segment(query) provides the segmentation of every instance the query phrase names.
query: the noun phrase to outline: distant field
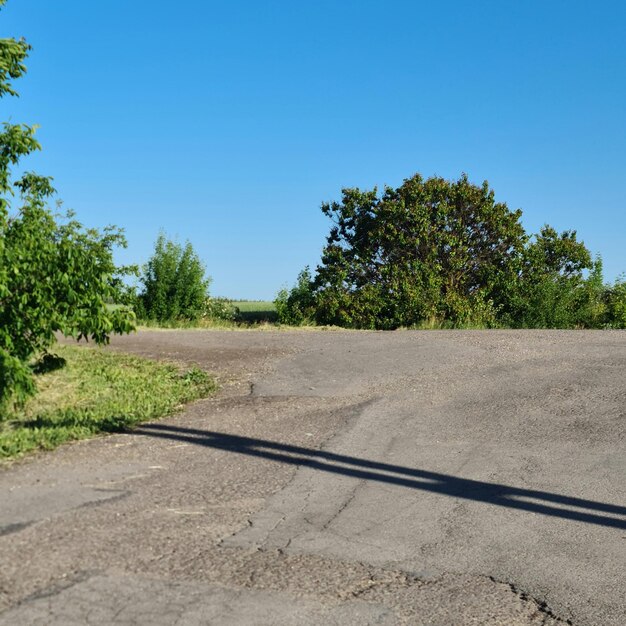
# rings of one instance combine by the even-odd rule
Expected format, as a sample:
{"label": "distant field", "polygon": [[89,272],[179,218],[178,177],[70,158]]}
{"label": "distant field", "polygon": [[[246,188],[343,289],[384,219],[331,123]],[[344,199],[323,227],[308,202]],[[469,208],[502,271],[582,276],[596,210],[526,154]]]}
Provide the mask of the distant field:
{"label": "distant field", "polygon": [[269,301],[233,301],[233,305],[239,309],[241,318],[244,321],[249,323],[264,322],[276,322],[277,319],[276,310],[273,302]]}

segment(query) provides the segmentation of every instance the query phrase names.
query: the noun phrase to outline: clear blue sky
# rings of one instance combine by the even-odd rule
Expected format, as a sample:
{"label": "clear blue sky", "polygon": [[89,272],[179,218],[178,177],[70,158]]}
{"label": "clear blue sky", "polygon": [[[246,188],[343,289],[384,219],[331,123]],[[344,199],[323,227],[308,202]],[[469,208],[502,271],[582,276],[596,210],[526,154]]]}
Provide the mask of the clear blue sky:
{"label": "clear blue sky", "polygon": [[145,262],[159,230],[192,242],[213,278],[212,295],[270,299],[307,264],[316,265],[330,225],[319,209],[320,202],[339,198],[341,187],[395,185],[416,172],[453,178],[465,171],[475,183],[488,179],[499,200],[524,211],[524,227],[535,233],[543,223],[576,230],[591,250],[603,256],[607,280],[626,270],[626,1],[556,0],[372,1],[112,0],[105,2],[33,0],[11,0],[0,15],[1,36],[24,36],[33,46],[26,77],[15,83],[22,97],[0,101],[1,120],[39,124],[43,152],[29,160],[26,167],[54,177],[60,196],[90,227],[112,223],[125,227],[130,248],[117,258],[122,262]]}

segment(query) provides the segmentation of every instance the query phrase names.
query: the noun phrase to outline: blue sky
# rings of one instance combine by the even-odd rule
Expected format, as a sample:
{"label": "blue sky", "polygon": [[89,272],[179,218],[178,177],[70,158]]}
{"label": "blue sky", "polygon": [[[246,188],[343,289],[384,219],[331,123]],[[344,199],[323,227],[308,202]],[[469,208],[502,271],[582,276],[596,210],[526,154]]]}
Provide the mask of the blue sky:
{"label": "blue sky", "polygon": [[130,248],[117,256],[120,262],[146,262],[159,230],[192,242],[213,278],[211,294],[239,298],[272,298],[280,287],[293,282],[303,265],[316,266],[330,224],[319,209],[320,202],[339,198],[341,187],[397,185],[416,172],[455,178],[465,171],[476,184],[488,179],[499,200],[524,211],[523,224],[534,233],[546,222],[559,229],[575,228],[590,249],[603,257],[607,280],[626,270],[626,2],[605,0],[595,2],[570,0],[304,1],[110,0],[106,2],[10,0],[0,15],[1,36],[24,36],[33,46],[26,77],[15,83],[22,97],[0,101],[0,120],[39,124],[43,152],[30,158],[25,166],[53,177],[60,196],[89,227],[115,223],[125,228]]}

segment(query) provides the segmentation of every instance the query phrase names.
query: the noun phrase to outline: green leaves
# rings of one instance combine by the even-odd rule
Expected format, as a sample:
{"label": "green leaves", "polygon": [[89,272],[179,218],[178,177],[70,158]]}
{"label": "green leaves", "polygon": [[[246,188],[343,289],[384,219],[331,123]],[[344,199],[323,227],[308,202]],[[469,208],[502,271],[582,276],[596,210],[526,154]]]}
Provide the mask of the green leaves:
{"label": "green leaves", "polygon": [[341,202],[324,203],[321,210],[333,221],[315,277],[279,293],[275,304],[282,320],[302,319],[301,310],[319,323],[357,328],[390,329],[401,327],[499,326],[534,327],[623,327],[625,306],[623,280],[613,287],[603,286],[601,261],[592,261],[591,254],[573,230],[560,233],[546,225],[534,239],[526,234],[520,222],[521,210],[512,211],[503,203],[497,202],[487,182],[477,187],[464,175],[454,182],[438,177],[425,179],[415,174],[396,189],[387,186],[381,195],[377,190],[343,189]]}
{"label": "green leaves", "polygon": [[[87,230],[68,213],[64,217],[53,214],[46,204],[55,192],[51,179],[28,171],[13,183],[11,168],[19,164],[21,158],[41,148],[34,136],[36,126],[5,123],[0,134],[0,410],[11,400],[20,403],[35,391],[29,360],[50,348],[57,332],[78,338],[90,338],[99,343],[106,343],[113,332],[130,332],[134,327],[134,314],[127,308],[112,309],[107,305],[119,299],[122,272],[115,267],[112,256],[113,247],[126,245],[122,232],[113,226],[102,231]],[[31,47],[24,40],[0,39],[0,95],[17,95],[10,82],[26,72],[24,61]],[[21,205],[12,212],[10,200],[16,187]]]}
{"label": "green leaves", "polygon": [[[36,390],[32,372],[26,363],[13,355],[6,349],[0,348],[0,411],[3,411],[10,399],[14,400],[16,404],[23,404],[27,398],[34,394]],[[0,412],[0,422],[4,419],[4,414]]]}
{"label": "green leaves", "polygon": [[283,289],[280,290],[274,302],[279,323],[284,324],[298,326],[313,322],[315,314],[316,305],[313,281],[309,266],[299,273],[296,284],[291,290]]}
{"label": "green leaves", "polygon": [[[3,126],[4,130],[0,134],[0,195],[13,194],[10,175],[10,167],[16,165],[22,157],[40,149],[40,145],[34,137],[36,127],[31,127],[19,124],[18,125],[6,123]],[[9,203],[6,197],[0,198],[0,214],[5,213],[8,209]]]}
{"label": "green leaves", "polygon": [[[7,95],[18,96],[17,92],[12,88],[11,81],[20,77],[26,72],[25,60],[31,47],[24,39],[16,40],[12,38],[8,39],[0,39],[0,97]],[[5,4],[5,0],[0,3],[0,7]]]}
{"label": "green leaves", "polygon": [[[85,230],[76,220],[66,221],[56,217],[44,205],[44,198],[41,194],[50,192],[47,179],[31,177],[22,205],[17,213],[0,225],[0,234],[3,244],[0,253],[0,266],[3,270],[0,309],[0,348],[22,363],[27,363],[33,356],[46,350],[54,341],[54,332],[60,332],[68,336],[91,339],[100,344],[107,342],[111,333],[129,332],[134,329],[134,314],[127,308],[110,308],[107,303],[116,301],[117,292],[115,279],[119,276],[112,257],[114,246],[126,244],[121,233],[104,235],[94,230]],[[18,394],[29,392],[21,377],[10,383],[8,378],[0,382],[0,395],[7,396],[9,386]]]}
{"label": "green leaves", "polygon": [[611,328],[622,329],[626,329],[626,279],[623,275],[617,279],[613,285],[607,287],[603,294],[603,300],[606,308],[605,321],[605,325]]}
{"label": "green leaves", "polygon": [[[575,231],[558,232],[546,224],[536,236],[532,238],[522,252],[518,279],[511,292],[507,312],[511,324],[520,327],[568,328],[577,326],[596,327],[600,324],[600,310],[592,301],[601,299],[602,283],[602,267],[599,261],[594,263],[589,250],[578,239]],[[589,279],[585,279],[583,270],[592,270]]]}
{"label": "green leaves", "polygon": [[521,213],[510,211],[505,204],[495,202],[493,193],[486,183],[479,187],[471,184],[464,174],[457,182],[435,177],[425,180],[417,174],[397,189],[387,187],[379,197],[376,189],[364,192],[358,189],[344,189],[342,202],[322,205],[322,211],[332,219],[333,223],[315,280],[318,307],[317,317],[320,322],[366,328],[392,328],[415,325],[431,319],[449,320],[453,323],[494,323],[498,282],[506,275],[515,275],[515,259],[525,242],[525,234],[519,220]]}
{"label": "green leaves", "polygon": [[139,315],[150,320],[165,321],[181,319],[196,320],[204,313],[210,279],[205,277],[205,269],[189,241],[184,247],[176,242],[168,240],[162,232],[156,241],[154,253],[144,268],[142,277],[143,289],[138,298]]}

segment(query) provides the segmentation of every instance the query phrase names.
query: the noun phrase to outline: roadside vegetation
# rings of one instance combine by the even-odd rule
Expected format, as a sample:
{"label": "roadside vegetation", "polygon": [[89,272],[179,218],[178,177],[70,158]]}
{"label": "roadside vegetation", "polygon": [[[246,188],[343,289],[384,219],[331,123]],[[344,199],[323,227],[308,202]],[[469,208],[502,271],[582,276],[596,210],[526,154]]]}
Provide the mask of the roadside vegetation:
{"label": "roadside vegetation", "polygon": [[93,348],[59,345],[43,364],[36,368],[35,381],[38,393],[23,404],[7,407],[0,423],[0,458],[13,458],[37,449],[52,449],[65,442],[87,438],[102,433],[118,432],[131,428],[140,422],[164,416],[180,408],[182,404],[210,395],[217,389],[214,380],[198,368],[185,368],[128,355]]}
{"label": "roadside vegetation", "polygon": [[[130,308],[108,306],[119,299],[124,275],[133,270],[116,266],[113,262],[113,249],[126,244],[122,231],[112,226],[101,231],[85,228],[69,213],[59,214],[60,204],[54,210],[48,206],[55,193],[50,178],[30,172],[12,174],[15,169],[23,171],[22,158],[41,148],[35,137],[36,127],[6,122],[0,134],[0,423],[10,403],[22,404],[37,391],[32,360],[43,359],[55,341],[56,331],[77,338],[89,338],[97,344],[106,344],[111,333],[124,333],[134,329],[135,316]],[[25,61],[31,47],[22,39],[0,39],[0,97],[17,95],[12,83],[26,72]],[[0,9],[6,1],[0,0]]]}
{"label": "roadside vegetation", "polygon": [[269,301],[232,300],[210,296],[209,291],[211,279],[190,241],[182,245],[174,240],[169,239],[161,232],[155,243],[153,254],[140,271],[138,285],[125,287],[119,302],[135,311],[140,326],[168,328],[239,328],[277,322],[277,315],[274,303]]}
{"label": "roadside vegetation", "polygon": [[275,303],[271,301],[234,301],[232,303],[238,311],[237,319],[242,322],[251,324],[258,323],[274,323],[278,321],[278,316]]}
{"label": "roadside vegetation", "polygon": [[497,202],[486,181],[480,186],[472,184],[464,174],[457,180],[414,175],[396,189],[387,186],[380,195],[377,190],[344,189],[341,202],[324,203],[321,210],[333,221],[320,264],[313,275],[307,267],[302,271],[292,289],[279,292],[276,302],[279,322],[291,324],[313,323],[365,329],[428,328],[626,328],[626,279],[619,279],[612,285],[603,284],[601,257],[594,257],[572,229],[559,233],[547,224],[536,234],[527,234],[521,223],[522,210],[511,211],[505,203]]}
{"label": "roadside vegetation", "polygon": [[[209,376],[196,368],[182,373],[176,367],[98,350],[55,346],[57,333],[105,345],[112,334],[133,332],[136,320],[125,279],[138,272],[136,267],[119,267],[112,261],[115,248],[127,245],[122,230],[114,226],[100,230],[85,228],[71,213],[62,211],[50,178],[23,170],[22,158],[40,149],[33,126],[6,122],[0,134],[0,457],[15,457],[37,448],[51,448],[63,442],[130,427],[140,421],[164,416],[184,402],[209,394],[216,386]],[[0,97],[18,95],[12,83],[26,72],[25,62],[31,47],[24,39],[0,39]],[[197,281],[198,262],[187,248],[175,250],[186,273],[176,276],[177,280]],[[168,315],[177,315],[182,308],[204,301],[204,294],[192,301],[163,301],[157,285],[155,303],[169,306]]]}

